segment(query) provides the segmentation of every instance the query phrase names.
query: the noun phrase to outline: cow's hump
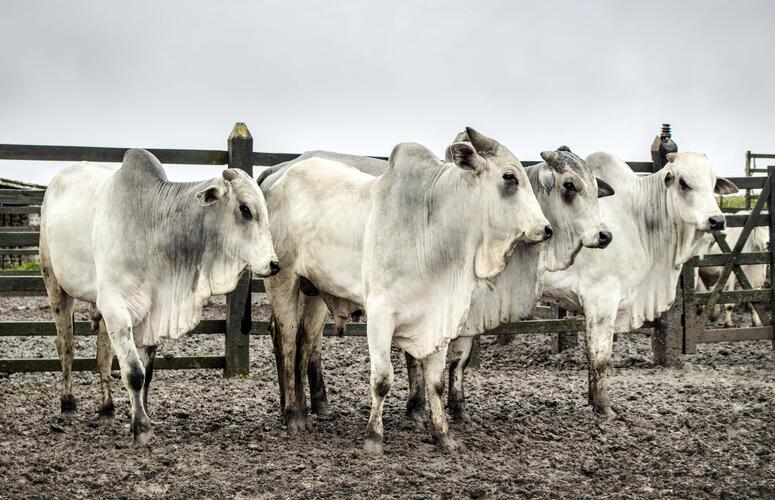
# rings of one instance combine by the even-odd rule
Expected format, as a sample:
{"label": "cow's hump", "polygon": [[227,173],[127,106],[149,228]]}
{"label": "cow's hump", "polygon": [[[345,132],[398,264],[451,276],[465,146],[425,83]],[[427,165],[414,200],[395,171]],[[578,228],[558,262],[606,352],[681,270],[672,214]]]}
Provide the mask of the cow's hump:
{"label": "cow's hump", "polygon": [[124,156],[121,168],[118,170],[122,177],[129,178],[146,179],[151,178],[166,181],[168,180],[162,165],[154,155],[143,149],[129,149]]}
{"label": "cow's hump", "polygon": [[595,176],[603,180],[613,187],[615,191],[625,190],[634,185],[637,177],[628,165],[624,161],[612,154],[607,152],[596,152],[589,155],[585,160],[587,164]]}

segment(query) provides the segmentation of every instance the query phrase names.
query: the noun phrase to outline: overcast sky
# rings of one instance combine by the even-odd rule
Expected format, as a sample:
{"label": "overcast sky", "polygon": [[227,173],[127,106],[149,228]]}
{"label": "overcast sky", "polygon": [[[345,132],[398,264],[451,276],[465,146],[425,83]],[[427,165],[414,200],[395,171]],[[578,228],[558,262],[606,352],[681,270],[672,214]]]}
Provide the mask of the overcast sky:
{"label": "overcast sky", "polygon": [[[744,151],[775,152],[775,1],[485,1],[393,2],[191,1],[118,2],[5,0],[0,18],[0,143],[223,149],[234,121],[245,121],[254,137],[256,151],[287,152],[321,149],[360,154],[386,155],[396,143],[414,140],[440,154],[462,126],[470,125],[504,143],[521,159],[536,159],[540,151],[566,144],[582,155],[606,149],[628,160],[649,160],[649,145],[663,121],[670,122],[680,149],[706,152],[721,174],[742,175]],[[0,162],[0,176],[46,183],[61,165],[32,162]],[[171,167],[171,179],[204,179],[216,174],[212,167]]]}

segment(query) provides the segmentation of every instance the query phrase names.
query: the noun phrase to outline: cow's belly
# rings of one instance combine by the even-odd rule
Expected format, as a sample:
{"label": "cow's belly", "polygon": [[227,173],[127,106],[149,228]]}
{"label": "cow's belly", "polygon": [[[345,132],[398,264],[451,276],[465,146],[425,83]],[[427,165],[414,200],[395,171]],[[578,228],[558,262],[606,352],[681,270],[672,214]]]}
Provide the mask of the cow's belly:
{"label": "cow's belly", "polygon": [[43,218],[47,249],[54,274],[61,287],[71,296],[85,301],[96,302],[96,270],[92,245],[92,236],[96,207],[96,193],[102,183],[112,174],[112,170],[96,166],[80,165],[61,172],[49,187],[46,194]]}
{"label": "cow's belly", "polygon": [[321,291],[329,295],[360,305],[364,304],[364,297],[363,282],[361,270],[361,256],[349,252],[345,249],[339,249],[328,254],[329,258],[310,252],[302,256],[299,268],[296,273],[307,278]]}

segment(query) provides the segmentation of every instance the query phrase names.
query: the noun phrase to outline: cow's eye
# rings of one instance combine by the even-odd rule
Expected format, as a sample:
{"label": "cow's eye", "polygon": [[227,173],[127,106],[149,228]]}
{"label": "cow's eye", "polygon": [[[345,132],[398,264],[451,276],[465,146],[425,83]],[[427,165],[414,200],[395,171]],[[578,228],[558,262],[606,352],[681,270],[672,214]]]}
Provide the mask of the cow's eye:
{"label": "cow's eye", "polygon": [[510,171],[506,171],[508,172],[503,173],[502,177],[505,182],[506,180],[506,183],[514,185],[518,185],[518,180],[514,173]]}
{"label": "cow's eye", "polygon": [[576,192],[576,188],[574,184],[572,182],[568,181],[565,181],[563,185],[566,191],[571,192]]}
{"label": "cow's eye", "polygon": [[679,184],[682,190],[687,191],[691,189],[689,185],[687,184],[683,178],[682,177],[679,181]]}
{"label": "cow's eye", "polygon": [[248,206],[244,204],[239,205],[239,209],[243,217],[247,220],[251,220],[253,219],[253,215]]}

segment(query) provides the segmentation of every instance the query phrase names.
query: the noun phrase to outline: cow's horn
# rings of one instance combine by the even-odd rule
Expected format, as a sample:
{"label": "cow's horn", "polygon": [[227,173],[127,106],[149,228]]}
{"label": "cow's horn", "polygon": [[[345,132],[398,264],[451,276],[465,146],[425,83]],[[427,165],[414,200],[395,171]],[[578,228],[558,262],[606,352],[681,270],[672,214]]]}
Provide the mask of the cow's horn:
{"label": "cow's horn", "polygon": [[540,153],[541,158],[548,164],[552,164],[556,162],[559,158],[559,154],[555,151],[544,151]]}
{"label": "cow's horn", "polygon": [[494,140],[477,132],[477,131],[470,127],[466,127],[466,132],[471,143],[478,153],[480,154],[494,153],[498,148],[499,144]]}
{"label": "cow's horn", "polygon": [[231,169],[225,169],[222,174],[224,180],[228,181],[232,181],[236,179],[238,176],[237,170],[229,168]]}

